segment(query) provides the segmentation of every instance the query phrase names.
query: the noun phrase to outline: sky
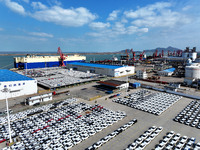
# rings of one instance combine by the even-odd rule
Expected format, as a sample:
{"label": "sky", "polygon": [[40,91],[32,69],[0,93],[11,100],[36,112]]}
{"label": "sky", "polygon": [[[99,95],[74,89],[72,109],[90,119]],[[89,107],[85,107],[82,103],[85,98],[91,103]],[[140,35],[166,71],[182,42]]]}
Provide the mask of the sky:
{"label": "sky", "polygon": [[200,0],[165,0],[161,1],[155,0],[75,0],[0,0],[0,52],[6,51],[19,52],[31,52],[35,51],[48,52],[57,52],[57,48],[60,47],[63,52],[114,52],[126,49],[132,49],[137,51],[141,51],[145,49],[153,49],[159,47],[166,47],[170,46],[182,49],[188,46],[191,48],[196,46],[198,52],[200,48],[200,8],[199,10]]}

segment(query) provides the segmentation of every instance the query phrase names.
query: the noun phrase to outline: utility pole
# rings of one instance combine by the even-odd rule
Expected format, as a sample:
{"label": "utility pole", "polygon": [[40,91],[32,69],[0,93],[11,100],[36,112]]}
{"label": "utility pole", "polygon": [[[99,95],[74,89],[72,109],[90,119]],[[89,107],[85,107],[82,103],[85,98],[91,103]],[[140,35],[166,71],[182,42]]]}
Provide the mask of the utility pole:
{"label": "utility pole", "polygon": [[9,110],[8,107],[7,94],[8,93],[11,91],[7,88],[4,88],[2,91],[4,94],[5,92],[6,102],[7,113],[8,123],[9,135],[10,143],[12,143],[11,133],[10,124]]}

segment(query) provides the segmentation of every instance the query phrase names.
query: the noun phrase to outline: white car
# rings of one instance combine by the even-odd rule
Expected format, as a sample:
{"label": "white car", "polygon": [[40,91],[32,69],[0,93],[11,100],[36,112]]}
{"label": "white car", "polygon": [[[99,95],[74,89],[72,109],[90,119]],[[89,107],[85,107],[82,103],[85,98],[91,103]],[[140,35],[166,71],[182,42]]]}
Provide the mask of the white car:
{"label": "white car", "polygon": [[69,149],[73,147],[73,143],[69,142],[67,143],[65,143],[63,144],[65,149]]}
{"label": "white car", "polygon": [[200,142],[196,144],[194,148],[194,150],[199,150],[200,148]]}

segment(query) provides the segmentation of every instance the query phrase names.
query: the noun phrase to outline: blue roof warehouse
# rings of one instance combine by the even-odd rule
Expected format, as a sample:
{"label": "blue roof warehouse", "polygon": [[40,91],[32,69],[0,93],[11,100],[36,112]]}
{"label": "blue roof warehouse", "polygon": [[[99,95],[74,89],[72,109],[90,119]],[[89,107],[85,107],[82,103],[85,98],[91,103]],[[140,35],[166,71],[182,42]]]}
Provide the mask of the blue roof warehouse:
{"label": "blue roof warehouse", "polygon": [[158,75],[163,76],[170,76],[174,73],[175,69],[176,68],[168,68],[170,69],[163,70],[158,72]]}
{"label": "blue roof warehouse", "polygon": [[133,66],[117,66],[111,65],[99,64],[85,63],[79,62],[75,62],[73,63],[67,64],[67,68],[80,71],[93,73],[97,74],[110,76],[113,77],[118,77],[120,76],[134,74],[135,72],[135,67]]}

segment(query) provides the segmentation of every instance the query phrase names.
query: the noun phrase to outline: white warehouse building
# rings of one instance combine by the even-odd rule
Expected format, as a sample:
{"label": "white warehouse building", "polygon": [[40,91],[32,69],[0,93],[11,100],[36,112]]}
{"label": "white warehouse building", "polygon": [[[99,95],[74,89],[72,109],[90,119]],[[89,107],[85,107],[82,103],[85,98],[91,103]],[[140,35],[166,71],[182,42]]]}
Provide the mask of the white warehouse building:
{"label": "white warehouse building", "polygon": [[[36,80],[19,74],[11,71],[10,70],[0,69],[0,100],[5,99],[7,95],[7,98],[11,98],[20,96],[25,95],[33,94],[37,93],[37,82]],[[8,92],[3,92],[6,87],[8,90]]]}
{"label": "white warehouse building", "polygon": [[73,63],[67,64],[67,68],[80,71],[93,73],[97,74],[110,76],[115,77],[117,77],[125,75],[134,74],[135,72],[135,67],[133,66],[119,66],[111,65],[99,64],[85,63],[79,62],[75,62]]}

